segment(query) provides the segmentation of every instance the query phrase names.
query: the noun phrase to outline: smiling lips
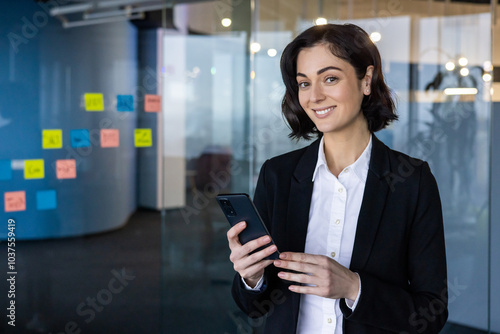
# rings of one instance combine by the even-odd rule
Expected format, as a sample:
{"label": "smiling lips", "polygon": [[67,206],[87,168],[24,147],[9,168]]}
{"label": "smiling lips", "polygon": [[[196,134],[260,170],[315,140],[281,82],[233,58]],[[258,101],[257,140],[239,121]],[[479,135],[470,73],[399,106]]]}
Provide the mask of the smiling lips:
{"label": "smiling lips", "polygon": [[331,112],[335,109],[335,106],[330,106],[330,107],[319,109],[312,109],[319,118],[325,117]]}

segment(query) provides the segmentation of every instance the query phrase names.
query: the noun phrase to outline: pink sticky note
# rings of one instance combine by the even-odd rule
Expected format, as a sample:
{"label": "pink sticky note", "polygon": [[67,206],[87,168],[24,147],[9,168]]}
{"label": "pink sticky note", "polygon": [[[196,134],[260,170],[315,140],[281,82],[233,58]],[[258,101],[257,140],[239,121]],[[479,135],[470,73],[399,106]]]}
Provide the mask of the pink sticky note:
{"label": "pink sticky note", "polygon": [[56,160],[56,175],[58,179],[72,179],[76,178],[76,160],[72,159],[68,159],[64,160]]}
{"label": "pink sticky note", "polygon": [[101,143],[101,147],[119,147],[119,130],[117,129],[101,129],[101,137],[100,135]]}
{"label": "pink sticky note", "polygon": [[25,211],[26,209],[26,196],[25,191],[16,191],[12,192],[5,192],[4,195],[5,212]]}
{"label": "pink sticky note", "polygon": [[145,103],[144,108],[146,112],[160,112],[161,110],[161,96],[157,95],[146,94],[145,97]]}

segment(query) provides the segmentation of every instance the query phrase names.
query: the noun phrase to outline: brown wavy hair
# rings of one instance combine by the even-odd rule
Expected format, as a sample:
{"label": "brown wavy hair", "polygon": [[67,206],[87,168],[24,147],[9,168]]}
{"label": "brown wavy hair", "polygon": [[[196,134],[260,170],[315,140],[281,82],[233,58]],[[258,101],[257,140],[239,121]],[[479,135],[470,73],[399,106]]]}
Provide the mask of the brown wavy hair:
{"label": "brown wavy hair", "polygon": [[368,123],[369,131],[373,133],[384,128],[392,121],[398,118],[395,112],[395,105],[390,90],[384,80],[380,55],[377,48],[363,29],[353,24],[325,24],[311,27],[299,35],[285,48],[281,57],[280,66],[283,80],[286,87],[286,92],[282,102],[282,111],[291,129],[290,137],[298,139],[309,139],[314,135],[320,135],[314,124],[300,105],[298,97],[298,84],[296,79],[297,71],[297,58],[301,50],[323,44],[328,46],[333,55],[346,61],[355,69],[356,76],[360,80],[365,76],[367,67],[373,64],[374,68],[371,84],[371,94],[362,99],[361,109]]}

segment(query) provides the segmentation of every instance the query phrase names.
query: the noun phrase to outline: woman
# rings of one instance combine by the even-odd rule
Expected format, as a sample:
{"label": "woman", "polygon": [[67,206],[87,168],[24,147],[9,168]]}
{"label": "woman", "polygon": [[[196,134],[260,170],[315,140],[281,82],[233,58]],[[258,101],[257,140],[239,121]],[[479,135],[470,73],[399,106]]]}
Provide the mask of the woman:
{"label": "woman", "polygon": [[318,139],[309,146],[266,161],[262,167],[255,194],[254,201],[281,255],[279,260],[265,260],[277,249],[274,245],[252,254],[255,249],[270,243],[267,236],[240,245],[238,235],[245,227],[245,221],[235,225],[227,234],[236,276],[233,285],[233,297],[240,308],[254,320],[255,325],[265,324],[265,333],[371,333],[438,333],[447,319],[447,290],[445,249],[441,206],[437,186],[427,163],[392,150],[379,141],[374,134],[396,119],[393,102],[383,77],[379,52],[364,30],[354,25],[328,25],[310,27],[286,47],[281,59],[281,70],[286,89],[282,110],[292,130],[291,137],[306,138],[317,135]]}

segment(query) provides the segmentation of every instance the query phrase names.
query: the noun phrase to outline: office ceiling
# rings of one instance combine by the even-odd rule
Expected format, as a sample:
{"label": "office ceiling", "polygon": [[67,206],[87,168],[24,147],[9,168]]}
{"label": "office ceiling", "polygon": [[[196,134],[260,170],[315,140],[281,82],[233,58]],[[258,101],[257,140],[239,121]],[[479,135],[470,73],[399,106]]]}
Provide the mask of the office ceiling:
{"label": "office ceiling", "polygon": [[[174,5],[206,2],[214,0],[67,0],[64,5],[59,5],[57,1],[49,0],[38,0],[38,2],[43,2],[51,5],[50,15],[59,19],[64,28],[71,28],[104,23],[127,20],[135,21],[140,26],[139,21],[145,21],[142,25],[149,26],[147,25],[157,26],[159,20],[165,26],[172,26],[172,9]],[[58,5],[53,6],[54,3]]]}

